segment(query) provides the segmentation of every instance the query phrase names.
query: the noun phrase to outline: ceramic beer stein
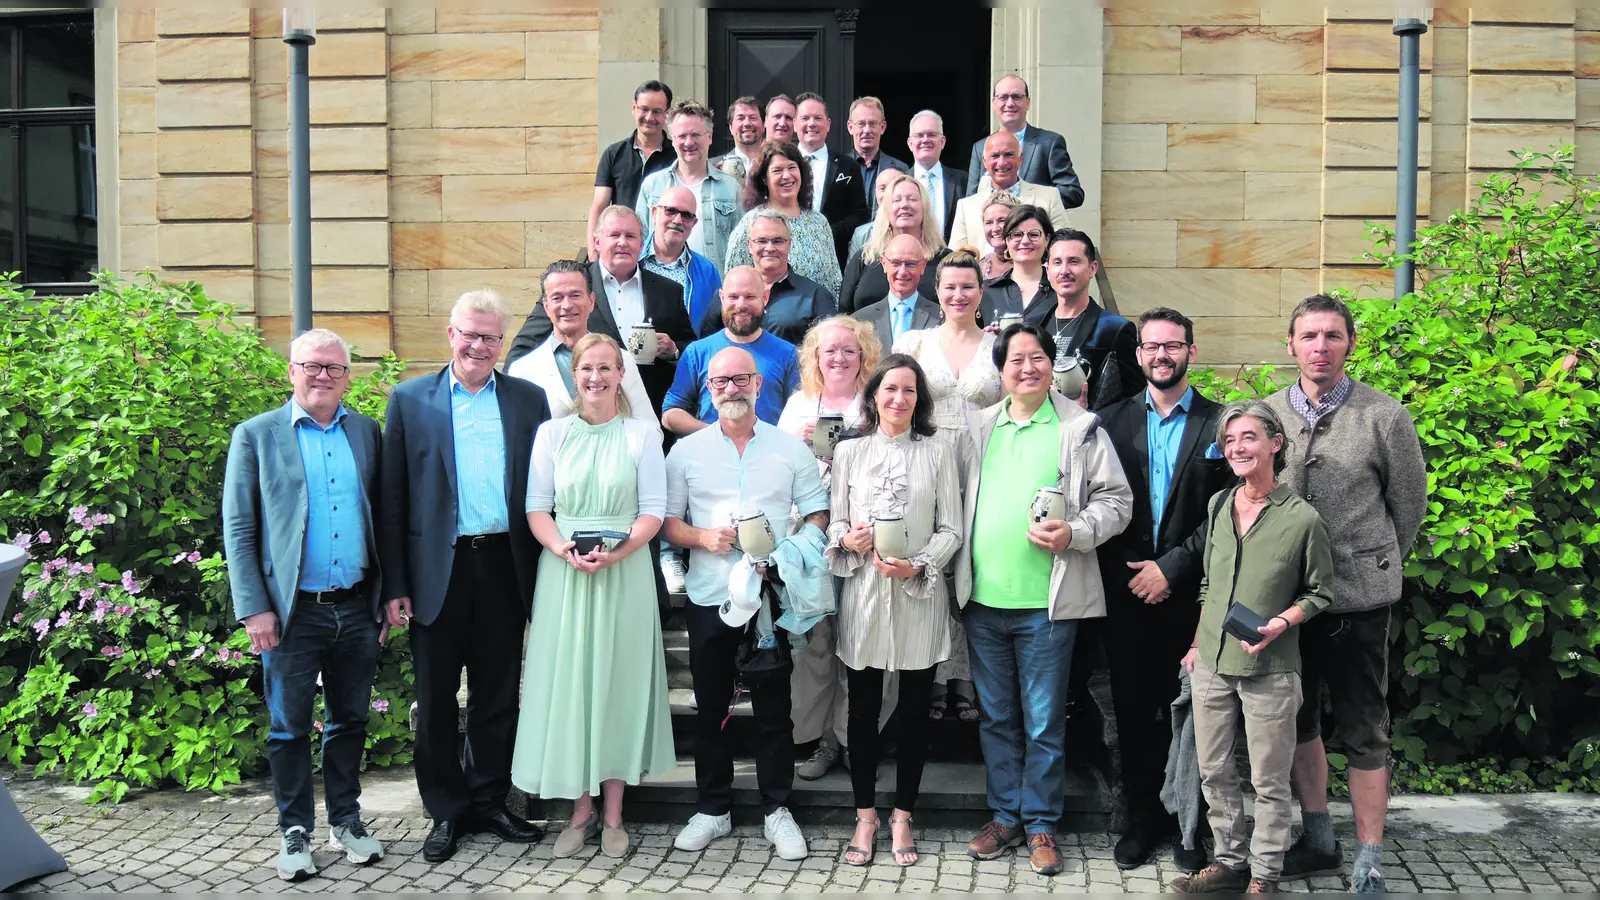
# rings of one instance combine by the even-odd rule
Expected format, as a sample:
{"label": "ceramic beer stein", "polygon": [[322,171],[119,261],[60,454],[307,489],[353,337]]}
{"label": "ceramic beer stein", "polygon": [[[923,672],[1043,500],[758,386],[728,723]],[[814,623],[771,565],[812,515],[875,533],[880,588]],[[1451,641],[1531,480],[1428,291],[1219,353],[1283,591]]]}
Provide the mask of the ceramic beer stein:
{"label": "ceramic beer stein", "polygon": [[628,350],[638,365],[650,365],[654,363],[657,353],[656,331],[650,322],[633,325],[627,344]]}
{"label": "ceramic beer stein", "polygon": [[996,317],[996,323],[998,327],[998,331],[1002,333],[1009,327],[1013,325],[1019,325],[1024,322],[1024,318],[1021,314],[1011,313],[1004,313]]}
{"label": "ceramic beer stein", "polygon": [[1030,505],[1030,523],[1036,525],[1045,521],[1065,521],[1065,500],[1063,492],[1059,488],[1052,486],[1046,486],[1040,488],[1036,493]]}
{"label": "ceramic beer stein", "polygon": [[1090,367],[1081,357],[1073,356],[1058,360],[1054,363],[1052,384],[1057,391],[1069,399],[1077,400],[1085,388],[1090,374]]}
{"label": "ceramic beer stein", "polygon": [[873,545],[879,556],[885,559],[905,559],[909,551],[909,538],[906,524],[901,516],[883,516],[874,518],[872,522],[873,536]]}
{"label": "ceramic beer stein", "polygon": [[769,557],[777,547],[775,534],[765,513],[758,511],[742,514],[735,523],[739,548],[754,559],[760,560]]}
{"label": "ceramic beer stein", "polygon": [[823,459],[831,459],[838,440],[845,430],[844,417],[837,415],[819,415],[811,439],[814,456]]}

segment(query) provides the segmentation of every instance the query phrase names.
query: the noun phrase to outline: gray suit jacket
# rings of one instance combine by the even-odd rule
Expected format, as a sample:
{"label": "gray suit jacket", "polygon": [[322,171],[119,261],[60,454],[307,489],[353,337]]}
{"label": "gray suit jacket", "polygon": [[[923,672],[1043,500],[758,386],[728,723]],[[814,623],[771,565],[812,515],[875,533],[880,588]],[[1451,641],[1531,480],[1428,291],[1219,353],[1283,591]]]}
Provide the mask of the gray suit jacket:
{"label": "gray suit jacket", "polygon": [[[1074,169],[1063,135],[1027,123],[1019,170],[1020,180],[1033,184],[1053,186],[1057,189],[1063,208],[1069,210],[1082,206],[1085,199],[1084,190]],[[974,193],[978,191],[980,180],[986,175],[982,160],[986,136],[977,141],[972,148],[967,178],[967,190]]]}
{"label": "gray suit jacket", "polygon": [[[290,404],[249,419],[235,428],[226,464],[222,509],[225,545],[235,617],[240,620],[262,612],[276,612],[283,629],[288,627],[300,578],[308,513],[307,486]],[[343,424],[360,476],[365,500],[365,534],[369,559],[366,577],[361,586],[376,617],[382,585],[376,531],[381,434],[377,421],[350,410]]]}
{"label": "gray suit jacket", "polygon": [[[887,298],[868,305],[854,311],[851,315],[858,320],[872,324],[882,349],[882,356],[887,357],[892,351],[893,342],[890,304]],[[924,299],[919,292],[918,300],[913,309],[910,331],[935,327],[941,322],[942,312],[939,306]]]}

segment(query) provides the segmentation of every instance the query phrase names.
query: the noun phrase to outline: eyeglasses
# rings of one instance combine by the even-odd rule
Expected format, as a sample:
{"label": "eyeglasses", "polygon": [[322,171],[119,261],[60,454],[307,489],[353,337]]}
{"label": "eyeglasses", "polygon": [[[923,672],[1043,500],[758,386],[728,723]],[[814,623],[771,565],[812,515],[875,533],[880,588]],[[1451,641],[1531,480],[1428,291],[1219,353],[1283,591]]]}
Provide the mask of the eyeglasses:
{"label": "eyeglasses", "polygon": [[503,340],[503,335],[495,335],[483,334],[457,330],[457,335],[465,344],[470,345],[482,341],[487,348],[494,348],[499,347]]}
{"label": "eyeglasses", "polygon": [[688,139],[692,141],[697,142],[708,135],[708,132],[701,131],[697,132],[684,131],[674,134],[674,139]]}
{"label": "eyeglasses", "polygon": [[1147,355],[1153,355],[1160,350],[1164,349],[1169,355],[1176,355],[1185,351],[1191,344],[1181,341],[1173,341],[1164,343],[1148,342],[1139,344],[1140,349]]}
{"label": "eyeglasses", "polygon": [[941,132],[915,132],[910,135],[911,139],[919,141],[927,140],[930,141],[942,136]]}
{"label": "eyeglasses", "polygon": [[822,357],[836,357],[846,359],[853,359],[861,356],[860,351],[854,348],[827,348],[819,350]]}
{"label": "eyeglasses", "polygon": [[737,388],[743,389],[750,385],[756,373],[742,373],[729,376],[715,376],[708,378],[709,385],[716,390],[724,389],[730,384]]}
{"label": "eyeglasses", "polygon": [[693,222],[698,219],[695,213],[669,206],[657,206],[669,219],[675,217],[680,218],[688,222]]}
{"label": "eyeglasses", "polygon": [[922,259],[894,259],[884,258],[883,263],[886,269],[911,269],[924,262]]}
{"label": "eyeglasses", "polygon": [[790,244],[790,238],[751,238],[750,243],[763,248],[770,248],[781,247]]}
{"label": "eyeglasses", "polygon": [[326,372],[329,377],[334,380],[343,379],[349,372],[349,366],[338,364],[323,364],[311,362],[295,362],[290,365],[299,366],[306,375],[314,378]]}
{"label": "eyeglasses", "polygon": [[1026,241],[1036,243],[1042,241],[1045,236],[1043,232],[1038,230],[1024,231],[1014,231],[1006,235],[1007,241]]}
{"label": "eyeglasses", "polygon": [[1018,103],[1028,99],[1027,94],[1015,93],[1009,93],[1007,94],[994,94],[994,100],[1002,102],[1011,102]]}
{"label": "eyeglasses", "polygon": [[667,110],[659,107],[647,107],[636,103],[633,108],[637,112],[643,115],[651,117],[665,117]]}

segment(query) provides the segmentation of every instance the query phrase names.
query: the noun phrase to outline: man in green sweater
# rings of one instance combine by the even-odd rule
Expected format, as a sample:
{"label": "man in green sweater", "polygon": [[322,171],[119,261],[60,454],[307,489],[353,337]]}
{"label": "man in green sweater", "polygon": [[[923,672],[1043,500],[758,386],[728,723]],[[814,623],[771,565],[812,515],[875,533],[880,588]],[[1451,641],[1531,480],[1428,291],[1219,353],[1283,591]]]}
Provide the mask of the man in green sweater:
{"label": "man in green sweater", "polygon": [[1266,401],[1282,420],[1289,440],[1284,480],[1316,509],[1328,526],[1333,552],[1333,602],[1329,611],[1306,624],[1300,637],[1304,702],[1299,713],[1292,779],[1302,804],[1304,832],[1285,856],[1283,880],[1338,873],[1343,849],[1334,837],[1327,802],[1328,769],[1321,716],[1323,687],[1327,689],[1334,733],[1346,752],[1358,845],[1352,869],[1352,889],[1359,893],[1382,892],[1381,857],[1389,787],[1388,654],[1392,605],[1401,597],[1403,565],[1426,513],[1428,479],[1418,437],[1409,412],[1395,399],[1350,378],[1344,365],[1356,338],[1354,320],[1344,302],[1327,295],[1314,295],[1298,304],[1289,321],[1289,350],[1301,370],[1298,380]]}

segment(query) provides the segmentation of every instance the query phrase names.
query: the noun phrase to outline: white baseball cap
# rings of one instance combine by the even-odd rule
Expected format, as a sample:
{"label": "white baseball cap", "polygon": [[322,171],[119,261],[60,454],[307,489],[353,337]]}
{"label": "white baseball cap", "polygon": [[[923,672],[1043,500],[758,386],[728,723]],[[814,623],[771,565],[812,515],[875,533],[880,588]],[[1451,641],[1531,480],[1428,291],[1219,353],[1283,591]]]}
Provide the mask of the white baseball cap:
{"label": "white baseball cap", "polygon": [[744,556],[732,567],[727,598],[719,609],[719,615],[725,624],[734,628],[743,628],[760,610],[760,580],[748,555]]}

